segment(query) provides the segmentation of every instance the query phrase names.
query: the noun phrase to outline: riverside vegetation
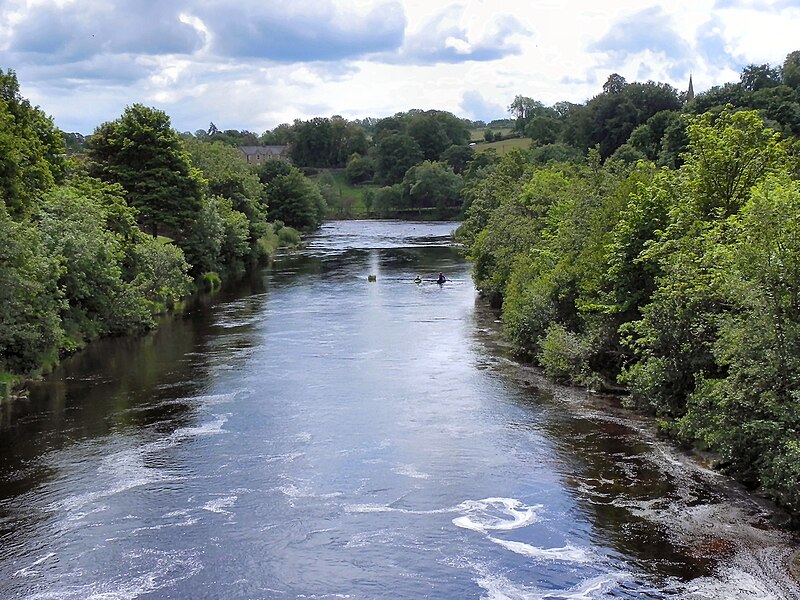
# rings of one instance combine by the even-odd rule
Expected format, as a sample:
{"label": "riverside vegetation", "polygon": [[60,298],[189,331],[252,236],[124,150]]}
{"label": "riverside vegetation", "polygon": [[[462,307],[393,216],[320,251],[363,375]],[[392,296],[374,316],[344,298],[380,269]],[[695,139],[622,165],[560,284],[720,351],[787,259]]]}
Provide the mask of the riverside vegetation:
{"label": "riverside vegetation", "polygon": [[[96,336],[140,330],[152,326],[154,314],[178,303],[196,281],[215,281],[213,274],[236,272],[269,255],[280,242],[297,243],[297,230],[312,230],[327,216],[464,215],[458,236],[473,262],[476,287],[501,310],[505,331],[521,355],[539,363],[551,377],[603,389],[625,389],[628,403],[656,415],[662,428],[684,442],[716,452],[720,467],[800,515],[800,249],[798,141],[800,130],[800,52],[792,52],[781,67],[749,65],[737,81],[692,97],[661,83],[629,83],[617,75],[610,76],[601,93],[581,105],[561,101],[550,107],[518,95],[509,107],[513,119],[489,124],[471,123],[442,111],[410,111],[382,119],[319,118],[282,125],[260,136],[236,130],[176,133],[163,112],[134,104],[116,121],[99,126],[90,138],[58,132],[51,120],[20,97],[14,72],[3,73],[0,103],[0,250],[3,254],[0,321],[3,378],[35,372]],[[235,145],[290,144],[293,165],[275,162],[253,170],[238,158]],[[501,156],[474,142],[476,129],[492,144],[498,129],[527,142]],[[64,145],[87,154],[65,158]]]}

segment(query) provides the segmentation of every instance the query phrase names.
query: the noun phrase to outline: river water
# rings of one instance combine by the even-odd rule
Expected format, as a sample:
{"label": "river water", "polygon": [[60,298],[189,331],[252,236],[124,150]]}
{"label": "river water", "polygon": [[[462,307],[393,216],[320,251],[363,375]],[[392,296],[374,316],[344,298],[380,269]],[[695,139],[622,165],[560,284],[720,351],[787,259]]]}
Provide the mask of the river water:
{"label": "river water", "polygon": [[[653,433],[647,421],[629,415],[608,399],[545,383],[534,370],[517,365],[499,340],[495,318],[476,297],[468,265],[450,242],[451,223],[332,222],[299,254],[283,257],[232,291],[207,298],[146,337],[102,341],[68,360],[25,398],[0,405],[0,598],[107,599],[151,598],[554,599],[633,598],[799,599],[800,590],[786,572],[799,540],[776,524],[775,512],[725,479],[682,456]],[[430,280],[441,270],[451,279],[445,284],[412,282],[417,273]]]}

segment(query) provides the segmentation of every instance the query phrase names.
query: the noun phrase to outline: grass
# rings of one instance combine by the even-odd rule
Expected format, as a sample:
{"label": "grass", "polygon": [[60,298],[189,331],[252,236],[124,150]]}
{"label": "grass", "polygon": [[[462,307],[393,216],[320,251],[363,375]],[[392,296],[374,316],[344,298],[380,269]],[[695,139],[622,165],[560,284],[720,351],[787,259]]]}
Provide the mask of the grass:
{"label": "grass", "polygon": [[331,185],[332,193],[327,199],[331,216],[335,218],[363,218],[367,216],[367,211],[363,200],[364,186],[355,186],[349,182],[344,171],[326,171],[313,178],[318,184],[325,184],[326,180]]}
{"label": "grass", "polygon": [[499,156],[503,156],[504,155],[513,149],[518,149],[525,150],[530,149],[532,140],[529,138],[513,138],[497,142],[485,143],[476,143],[473,147],[476,153],[483,152],[494,149]]}
{"label": "grass", "polygon": [[500,134],[503,136],[511,135],[515,130],[511,127],[491,127],[487,126],[487,127],[478,128],[470,130],[470,142],[483,142],[485,138],[484,138],[486,130],[491,130],[495,135]]}

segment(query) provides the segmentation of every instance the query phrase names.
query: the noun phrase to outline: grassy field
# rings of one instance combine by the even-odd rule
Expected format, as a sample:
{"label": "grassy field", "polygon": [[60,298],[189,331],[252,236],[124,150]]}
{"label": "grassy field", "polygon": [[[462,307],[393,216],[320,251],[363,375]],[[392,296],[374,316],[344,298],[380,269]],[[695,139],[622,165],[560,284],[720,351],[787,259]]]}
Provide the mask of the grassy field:
{"label": "grassy field", "polygon": [[364,186],[353,186],[347,179],[346,174],[342,171],[326,171],[313,178],[318,184],[323,185],[327,184],[331,186],[333,192],[328,201],[331,216],[335,218],[364,218],[367,212],[363,199]]}
{"label": "grassy field", "polygon": [[485,127],[481,128],[477,128],[470,131],[471,136],[470,141],[475,142],[483,142],[485,133],[489,128],[496,136],[498,133],[504,136],[511,134],[514,130],[510,127]]}
{"label": "grassy field", "polygon": [[472,147],[477,153],[486,151],[492,149],[496,151],[499,156],[502,156],[514,148],[525,150],[530,149],[532,140],[529,138],[512,138],[510,139],[497,142],[485,143],[477,143]]}

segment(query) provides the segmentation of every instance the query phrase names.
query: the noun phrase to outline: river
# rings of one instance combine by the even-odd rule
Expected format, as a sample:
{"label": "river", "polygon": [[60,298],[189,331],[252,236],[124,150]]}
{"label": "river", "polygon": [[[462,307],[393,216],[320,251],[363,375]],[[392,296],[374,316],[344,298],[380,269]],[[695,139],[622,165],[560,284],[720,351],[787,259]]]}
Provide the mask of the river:
{"label": "river", "polygon": [[[451,223],[345,222],[327,223],[302,253],[281,257],[231,291],[207,297],[147,336],[100,341],[69,359],[25,397],[0,405],[0,598],[105,599],[161,598],[542,599],[646,598],[799,599],[800,589],[786,572],[799,540],[781,526],[773,508],[659,440],[648,421],[621,410],[614,400],[546,383],[535,370],[516,364],[500,340],[496,318],[477,298],[467,264],[450,241]],[[440,270],[450,279],[442,286],[431,281]]]}

